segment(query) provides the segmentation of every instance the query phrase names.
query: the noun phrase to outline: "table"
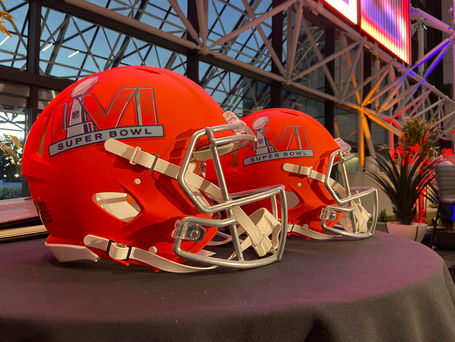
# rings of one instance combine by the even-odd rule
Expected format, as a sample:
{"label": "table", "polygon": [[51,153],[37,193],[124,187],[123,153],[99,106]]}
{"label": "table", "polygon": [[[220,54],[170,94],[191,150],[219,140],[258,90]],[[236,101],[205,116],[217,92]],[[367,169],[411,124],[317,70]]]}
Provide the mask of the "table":
{"label": "table", "polygon": [[293,237],[288,239],[283,261],[261,268],[241,271],[220,269],[203,273],[187,274],[154,273],[138,266],[128,268],[106,259],[96,263],[58,264],[40,239],[0,244],[0,341],[218,341],[455,341],[455,287],[443,260],[433,251],[424,245],[377,231],[374,237],[359,241],[308,241]]}

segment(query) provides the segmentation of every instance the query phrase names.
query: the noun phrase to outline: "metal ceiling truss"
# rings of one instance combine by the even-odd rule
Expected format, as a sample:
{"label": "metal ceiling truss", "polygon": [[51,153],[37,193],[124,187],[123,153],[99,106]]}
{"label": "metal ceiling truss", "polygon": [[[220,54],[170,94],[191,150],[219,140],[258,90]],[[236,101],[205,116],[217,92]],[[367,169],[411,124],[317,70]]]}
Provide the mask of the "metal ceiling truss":
{"label": "metal ceiling truss", "polygon": [[0,111],[0,122],[6,126],[9,126],[7,131],[11,131],[12,135],[15,132],[22,132],[24,128],[23,128],[25,124],[24,120],[24,116],[23,113],[19,114],[17,114],[9,112],[8,113]]}
{"label": "metal ceiling truss", "polygon": [[[370,154],[374,155],[369,122],[373,121],[396,135],[400,135],[399,122],[404,117],[419,116],[434,120],[449,138],[455,128],[454,101],[426,79],[453,48],[455,35],[451,27],[421,10],[412,8],[412,33],[418,43],[417,60],[412,66],[407,66],[316,0],[194,0],[195,12],[190,18],[188,6],[190,0],[170,0],[166,1],[124,0],[87,1],[83,0],[40,0],[42,22],[41,27],[39,74],[34,76],[35,82],[43,85],[44,81],[38,82],[36,77],[61,77],[74,80],[108,68],[132,63],[154,65],[189,73],[187,59],[192,53],[199,65],[198,80],[223,106],[242,114],[271,106],[271,88],[278,86],[282,94],[291,94],[282,98],[282,106],[295,107],[296,95],[322,102],[333,102],[337,107],[359,114],[359,147],[363,146],[364,138]],[[19,39],[15,51],[0,50],[9,57],[0,61],[4,65],[26,71],[27,43],[24,37],[27,23],[25,19],[13,34]],[[444,33],[444,38],[439,44],[425,51],[424,24]],[[278,49],[273,43],[273,18],[281,20],[282,48]],[[328,32],[334,32],[333,53],[326,53],[330,50]],[[71,54],[82,54],[78,64],[68,60]],[[1,3],[2,10],[8,10],[13,14],[21,5],[8,9]],[[50,20],[58,15],[61,19],[58,25]],[[371,60],[371,67],[364,64],[366,59]],[[44,56],[45,49],[53,50]],[[359,151],[363,162],[364,151]],[[322,114],[309,112],[315,117]]]}

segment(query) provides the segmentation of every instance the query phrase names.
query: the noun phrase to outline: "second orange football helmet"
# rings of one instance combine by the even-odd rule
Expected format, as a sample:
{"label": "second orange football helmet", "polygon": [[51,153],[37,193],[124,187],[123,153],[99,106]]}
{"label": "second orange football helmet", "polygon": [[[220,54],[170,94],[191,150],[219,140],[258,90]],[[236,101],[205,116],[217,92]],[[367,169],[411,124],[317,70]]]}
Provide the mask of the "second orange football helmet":
{"label": "second orange football helmet", "polygon": [[[230,190],[239,191],[249,188],[262,187],[273,184],[284,184],[286,191],[290,234],[296,234],[318,239],[326,239],[338,235],[356,238],[366,238],[373,234],[377,218],[377,195],[375,187],[350,187],[344,163],[350,155],[350,146],[339,139],[334,139],[328,131],[316,120],[307,114],[291,109],[267,109],[248,115],[242,119],[258,137],[256,142],[239,150],[233,155],[222,158],[223,167]],[[371,212],[367,211],[361,203],[370,196]],[[208,164],[207,176],[213,180],[212,167]],[[251,211],[256,208],[252,204]]]}

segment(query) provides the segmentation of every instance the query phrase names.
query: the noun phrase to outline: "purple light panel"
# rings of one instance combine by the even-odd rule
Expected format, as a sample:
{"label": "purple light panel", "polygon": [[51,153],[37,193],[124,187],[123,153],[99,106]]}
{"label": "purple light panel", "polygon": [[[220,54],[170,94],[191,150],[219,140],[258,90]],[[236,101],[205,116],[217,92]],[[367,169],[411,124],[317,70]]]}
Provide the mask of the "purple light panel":
{"label": "purple light panel", "polygon": [[410,35],[410,13],[409,0],[361,0],[360,13],[361,13],[360,24],[361,29],[371,36],[407,64],[411,64]]}

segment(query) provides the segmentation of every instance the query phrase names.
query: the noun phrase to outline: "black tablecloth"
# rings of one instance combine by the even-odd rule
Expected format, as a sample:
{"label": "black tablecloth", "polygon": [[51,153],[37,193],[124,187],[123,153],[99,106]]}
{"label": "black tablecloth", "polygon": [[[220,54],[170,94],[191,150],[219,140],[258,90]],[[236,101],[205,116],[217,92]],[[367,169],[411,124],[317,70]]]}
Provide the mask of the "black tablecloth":
{"label": "black tablecloth", "polygon": [[327,242],[309,241],[293,238],[288,239],[283,260],[270,266],[245,271],[218,270],[201,273],[180,275],[161,272],[156,274],[142,267],[128,267],[106,260],[91,264],[58,264],[43,245],[43,239],[0,244],[0,341],[7,341],[217,341],[417,341],[455,341],[455,288],[443,260],[433,251],[421,244],[377,231],[373,238],[360,241],[333,241]]}

